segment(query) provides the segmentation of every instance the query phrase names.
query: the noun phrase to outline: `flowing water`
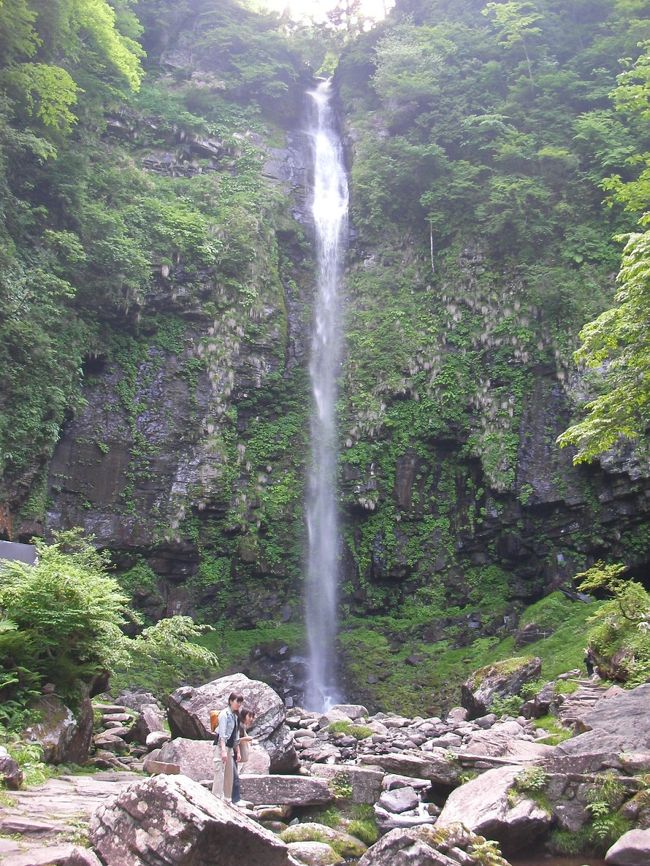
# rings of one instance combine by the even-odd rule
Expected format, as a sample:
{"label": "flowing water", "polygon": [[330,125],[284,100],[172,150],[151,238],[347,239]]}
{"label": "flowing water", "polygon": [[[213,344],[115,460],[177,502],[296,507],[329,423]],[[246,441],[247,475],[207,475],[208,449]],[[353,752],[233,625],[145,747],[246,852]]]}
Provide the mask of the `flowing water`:
{"label": "flowing water", "polygon": [[348,189],[341,144],[331,103],[331,84],[323,81],[309,96],[312,104],[311,121],[308,133],[312,146],[314,178],[312,208],[316,237],[318,275],[311,349],[310,371],[313,400],[311,420],[311,457],[307,501],[308,553],[306,599],[306,617],[309,651],[309,674],[305,700],[306,706],[314,711],[326,709],[338,700],[335,666],[336,614],[340,542],[338,525],[336,483],[337,441],[335,409],[341,352],[340,298],[339,291],[347,231]]}

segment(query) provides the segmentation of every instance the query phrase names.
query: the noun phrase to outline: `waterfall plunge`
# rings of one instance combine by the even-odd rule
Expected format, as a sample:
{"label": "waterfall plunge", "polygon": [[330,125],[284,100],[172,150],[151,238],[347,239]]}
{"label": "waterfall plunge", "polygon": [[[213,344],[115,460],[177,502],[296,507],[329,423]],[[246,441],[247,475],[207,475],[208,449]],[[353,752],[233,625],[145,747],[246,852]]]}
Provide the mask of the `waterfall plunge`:
{"label": "waterfall plunge", "polygon": [[339,285],[347,231],[348,189],[340,142],[331,106],[331,86],[329,80],[309,94],[313,102],[311,126],[308,131],[312,146],[314,173],[312,212],[315,226],[318,264],[318,278],[311,350],[310,370],[313,398],[311,422],[311,464],[308,484],[307,521],[309,545],[306,596],[306,616],[309,650],[309,678],[305,698],[306,707],[313,710],[325,710],[338,700],[335,671],[336,614],[340,542],[337,516],[336,487],[337,441],[335,413],[341,350]]}

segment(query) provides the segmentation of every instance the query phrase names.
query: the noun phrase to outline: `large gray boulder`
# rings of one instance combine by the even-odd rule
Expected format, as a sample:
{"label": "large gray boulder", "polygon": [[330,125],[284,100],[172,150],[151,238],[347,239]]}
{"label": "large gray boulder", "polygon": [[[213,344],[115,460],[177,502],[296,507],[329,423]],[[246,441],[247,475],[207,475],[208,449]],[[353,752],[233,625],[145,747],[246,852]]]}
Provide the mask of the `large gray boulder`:
{"label": "large gray boulder", "polygon": [[243,674],[238,673],[217,679],[197,688],[185,686],[178,689],[167,699],[169,724],[173,736],[199,740],[213,739],[208,716],[212,710],[223,710],[227,705],[229,695],[234,692],[243,694],[245,707],[253,710],[256,714],[256,720],[251,732],[258,742],[269,753],[272,772],[290,772],[299,766],[291,733],[285,723],[285,706],[278,694],[268,685],[260,681],[250,679]]}
{"label": "large gray boulder", "polygon": [[594,730],[608,733],[613,731],[624,743],[626,748],[635,750],[650,749],[650,682],[628,691],[613,689],[605,693],[592,708],[586,710],[576,718],[575,725],[577,732],[583,732]]}
{"label": "large gray boulder", "polygon": [[197,783],[183,776],[157,776],[131,785],[110,801],[97,809],[91,820],[90,839],[106,866],[215,866],[240,866],[242,862],[267,866],[296,866],[287,847],[277,836],[250,819],[235,807],[214,796]]}
{"label": "large gray boulder", "polygon": [[535,658],[522,657],[512,658],[486,666],[474,672],[461,688],[461,704],[468,710],[469,718],[477,718],[488,713],[495,698],[504,698],[519,694],[522,687],[525,683],[538,679],[541,673],[541,659]]}
{"label": "large gray boulder", "polygon": [[280,805],[309,806],[326,805],[334,800],[334,794],[325,780],[301,776],[242,775],[240,779],[242,799],[257,805]]}
{"label": "large gray boulder", "polygon": [[384,771],[376,767],[334,764],[314,764],[311,768],[312,775],[326,780],[331,783],[338,779],[348,782],[352,790],[350,798],[353,803],[374,805],[381,794]]}
{"label": "large gray boulder", "polygon": [[650,861],[650,829],[637,829],[626,832],[607,852],[605,858],[606,863],[612,866],[646,866]]}
{"label": "large gray boulder", "polygon": [[[368,850],[359,861],[358,866],[458,866],[482,866],[482,860],[470,853],[474,845],[486,841],[459,825],[441,828],[422,825],[417,827],[392,830]],[[490,860],[491,866],[508,866],[507,861],[495,855]]]}
{"label": "large gray boulder", "polygon": [[0,745],[0,780],[8,789],[17,790],[21,786],[24,779],[24,774],[18,763],[10,756],[6,748]]}
{"label": "large gray boulder", "polygon": [[83,698],[76,716],[56,695],[46,695],[39,698],[33,705],[33,709],[40,714],[41,721],[25,729],[21,737],[28,742],[39,742],[43,749],[43,759],[45,763],[53,764],[70,763],[83,764],[87,759],[93,735],[93,709],[89,696]]}
{"label": "large gray boulder", "polygon": [[164,744],[156,757],[156,761],[179,766],[180,773],[197,782],[212,778],[214,774],[214,746],[211,742],[184,738],[176,738]]}
{"label": "large gray boulder", "polygon": [[524,768],[520,766],[507,766],[489,771],[453,791],[446,802],[436,824],[436,828],[442,828],[461,823],[471,831],[497,841],[509,852],[518,851],[546,832],[553,817],[533,801],[520,794],[512,800],[509,794],[516,777]]}
{"label": "large gray boulder", "polygon": [[441,748],[434,748],[428,752],[412,751],[397,752],[380,755],[359,755],[359,763],[376,765],[387,772],[416,778],[425,779],[438,784],[452,786],[457,784],[461,769],[459,765],[455,763],[453,754]]}
{"label": "large gray boulder", "polygon": [[147,738],[150,734],[164,732],[163,716],[157,704],[145,704],[141,706],[140,714],[124,739],[145,745]]}
{"label": "large gray boulder", "polygon": [[586,774],[599,772],[611,768],[616,768],[620,766],[619,756],[625,751],[627,739],[623,736],[601,730],[593,730],[584,733],[558,744],[548,756],[542,762],[545,769],[557,773],[571,773]]}

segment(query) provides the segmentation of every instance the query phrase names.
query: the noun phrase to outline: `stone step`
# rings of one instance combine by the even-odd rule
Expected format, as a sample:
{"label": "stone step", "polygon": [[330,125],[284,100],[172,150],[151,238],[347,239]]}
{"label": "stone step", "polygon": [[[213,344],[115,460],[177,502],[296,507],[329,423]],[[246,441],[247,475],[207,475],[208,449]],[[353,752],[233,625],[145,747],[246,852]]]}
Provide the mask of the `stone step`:
{"label": "stone step", "polygon": [[100,712],[104,714],[110,714],[117,713],[121,714],[127,712],[127,707],[121,705],[111,704],[97,703],[93,703],[93,709]]}

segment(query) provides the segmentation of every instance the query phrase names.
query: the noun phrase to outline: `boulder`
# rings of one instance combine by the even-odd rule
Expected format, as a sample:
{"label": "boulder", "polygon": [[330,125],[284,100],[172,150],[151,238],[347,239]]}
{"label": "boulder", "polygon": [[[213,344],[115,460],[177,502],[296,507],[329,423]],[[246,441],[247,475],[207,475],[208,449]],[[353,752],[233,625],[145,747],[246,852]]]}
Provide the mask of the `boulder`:
{"label": "boulder", "polygon": [[[118,696],[117,701],[121,706],[117,711],[127,708],[140,712],[144,706],[156,706],[159,711],[163,712],[159,703],[153,694],[143,689],[130,689],[122,691]],[[105,711],[109,711],[108,707]]]}
{"label": "boulder", "polygon": [[128,747],[124,740],[120,737],[115,735],[112,732],[108,731],[96,735],[93,739],[94,744],[96,749],[105,750],[122,756],[128,752]]}
{"label": "boulder", "polygon": [[[460,863],[464,866],[480,866],[481,861],[469,853],[473,847],[486,841],[459,825],[442,829],[428,825],[421,825],[416,827],[392,830],[368,850],[360,860],[358,866],[455,866]],[[491,866],[509,866],[505,860],[493,856],[490,860]]]}
{"label": "boulder", "polygon": [[332,707],[331,710],[341,712],[353,721],[364,718],[368,716],[368,711],[363,705],[347,704],[337,704]]}
{"label": "boulder", "polygon": [[629,831],[619,838],[617,842],[609,848],[605,856],[606,863],[612,866],[643,866],[650,863],[650,829],[635,829]]}
{"label": "boulder", "polygon": [[453,707],[449,712],[446,720],[448,724],[453,725],[459,724],[465,722],[468,717],[468,710],[464,707]]}
{"label": "boulder", "polygon": [[402,787],[390,791],[386,791],[381,794],[378,803],[381,808],[392,813],[401,813],[415,809],[420,804],[420,799],[414,788],[409,787]]}
{"label": "boulder", "polygon": [[321,763],[332,760],[340,760],[341,756],[341,752],[336,746],[331,743],[323,741],[319,739],[315,739],[310,741],[308,745],[302,751],[301,756],[304,761],[317,763]]}
{"label": "boulder", "polygon": [[30,850],[29,852],[17,853],[12,856],[3,857],[1,861],[4,866],[103,866],[94,852],[70,843],[57,844]]}
{"label": "boulder", "polygon": [[214,758],[215,748],[211,742],[194,740],[183,738],[176,738],[164,744],[158,754],[156,761],[179,766],[181,773],[196,781],[212,779],[214,774]]}
{"label": "boulder", "polygon": [[392,790],[404,787],[411,787],[417,791],[422,791],[431,786],[429,780],[417,779],[392,773],[385,775],[382,781],[382,786],[383,790]]}
{"label": "boulder", "polygon": [[520,657],[507,659],[484,667],[474,672],[468,680],[461,686],[461,704],[468,710],[469,718],[475,718],[487,714],[495,697],[504,698],[518,694],[525,683],[538,679],[541,672],[541,660],[537,658]]}
{"label": "boulder", "polygon": [[358,859],[367,850],[367,846],[357,838],[339,830],[313,822],[303,822],[287,828],[281,835],[282,840],[288,843],[307,841],[319,841],[324,842],[333,847],[342,857]]}
{"label": "boulder", "polygon": [[244,706],[255,711],[256,715],[254,734],[258,739],[267,738],[283,724],[285,719],[285,707],[279,695],[269,686],[261,681],[251,680],[243,674],[238,673],[214,680],[200,687],[185,686],[178,689],[168,698],[168,715],[172,736],[193,739],[212,739],[209,718],[210,710],[227,708],[229,695],[234,691],[244,695]]}
{"label": "boulder", "polygon": [[288,847],[291,854],[300,864],[305,864],[305,866],[335,866],[344,862],[343,857],[337,853],[326,843],[314,841],[308,841],[304,842],[295,842],[289,843]]}
{"label": "boulder", "polygon": [[165,731],[154,731],[147,735],[145,743],[146,747],[150,750],[158,749],[171,740],[171,736]]}
{"label": "boulder", "polygon": [[147,738],[151,733],[164,733],[163,716],[156,704],[144,704],[140,710],[140,714],[132,726],[127,737],[128,740],[142,744],[146,744]]}
{"label": "boulder", "polygon": [[5,747],[0,746],[0,779],[8,789],[17,790],[22,784],[24,778],[24,774],[19,765],[9,754]]}
{"label": "boulder", "polygon": [[257,805],[265,804],[280,805],[285,804],[299,806],[312,806],[328,804],[334,800],[334,795],[325,780],[301,776],[246,775],[240,777],[242,799]]}
{"label": "boulder", "polygon": [[384,774],[381,769],[368,766],[364,766],[333,764],[314,764],[311,769],[312,775],[330,781],[344,773],[352,787],[351,802],[361,804],[375,804],[381,793]]}
{"label": "boulder", "polygon": [[49,694],[37,699],[31,707],[41,715],[41,721],[25,729],[21,738],[27,741],[40,743],[43,749],[43,761],[50,764],[72,763],[81,764],[86,761],[92,740],[93,728],[93,708],[90,700],[87,696],[82,699],[76,718],[68,707],[55,695]]}
{"label": "boulder", "polygon": [[90,830],[91,842],[107,866],[206,866],[217,861],[220,866],[238,866],[242,863],[262,863],[266,866],[289,866],[295,864],[284,842],[231,805],[215,797],[198,784],[183,776],[157,776],[131,785],[107,803],[99,806],[91,819]]}
{"label": "boulder", "polygon": [[606,692],[591,709],[587,709],[575,719],[575,727],[578,732],[595,730],[607,733],[612,731],[623,741],[626,748],[638,751],[650,749],[650,714],[647,710],[650,706],[650,682],[628,691],[617,689]]}
{"label": "boulder", "polygon": [[508,766],[488,771],[453,791],[447,800],[435,826],[442,828],[461,822],[471,831],[498,841],[508,853],[519,850],[544,833],[550,826],[552,816],[534,802],[523,795],[518,795],[512,803],[509,797],[509,792],[517,775],[524,769],[520,766]]}
{"label": "boulder", "polygon": [[332,708],[321,715],[318,720],[318,728],[321,729],[326,728],[331,724],[339,722],[345,722],[351,724],[353,719],[340,709]]}
{"label": "boulder", "polygon": [[406,812],[397,813],[391,812],[383,808],[379,804],[375,804],[374,809],[375,817],[377,825],[382,834],[394,829],[401,829],[434,824],[439,810],[432,805],[432,812],[427,809],[420,808]]}
{"label": "boulder", "polygon": [[387,772],[424,779],[443,785],[452,786],[456,785],[461,771],[460,766],[455,763],[453,755],[445,750],[435,748],[425,753],[421,752],[411,751],[390,753],[381,755],[361,755],[358,760],[363,764],[375,764]]}
{"label": "boulder", "polygon": [[539,762],[553,753],[553,747],[532,741],[530,737],[516,721],[506,721],[495,724],[487,730],[480,730],[471,734],[464,749],[469,755],[480,755],[511,758],[513,763],[524,762]]}
{"label": "boulder", "polygon": [[558,744],[542,762],[543,766],[551,772],[584,774],[599,772],[606,769],[620,767],[619,757],[625,750],[626,741],[624,737],[600,730],[592,730],[584,733]]}
{"label": "boulder", "polygon": [[211,740],[213,736],[210,730],[209,717],[210,710],[226,708],[229,694],[236,691],[244,695],[244,706],[255,711],[256,719],[251,731],[260,745],[269,752],[272,772],[290,772],[298,767],[298,761],[293,744],[293,737],[285,723],[285,708],[281,699],[271,687],[264,683],[250,679],[242,674],[233,674],[213,681],[197,688],[186,686],[177,689],[168,699],[168,715],[172,736],[198,740]]}

